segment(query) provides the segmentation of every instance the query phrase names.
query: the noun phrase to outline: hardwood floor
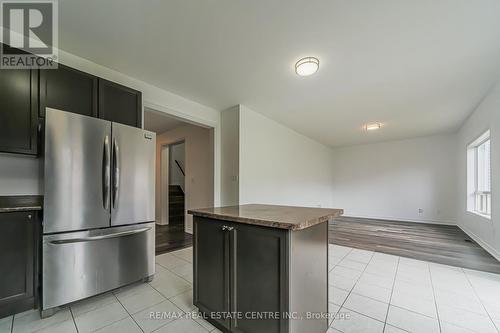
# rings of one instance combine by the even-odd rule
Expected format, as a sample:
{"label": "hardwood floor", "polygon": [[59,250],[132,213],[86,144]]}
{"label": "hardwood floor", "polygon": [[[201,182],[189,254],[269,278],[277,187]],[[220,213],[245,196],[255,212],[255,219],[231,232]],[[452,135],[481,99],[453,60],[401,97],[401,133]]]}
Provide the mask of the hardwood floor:
{"label": "hardwood floor", "polygon": [[500,273],[500,263],[456,226],[393,221],[344,217],[339,217],[329,224],[329,242],[334,244],[374,251],[438,263],[496,273]]}
{"label": "hardwood floor", "polygon": [[192,244],[192,235],[185,232],[184,227],[184,223],[171,223],[168,225],[160,225],[156,224],[156,235],[155,239],[156,243],[156,255],[191,246]]}
{"label": "hardwood floor", "polygon": [[169,212],[169,225],[156,225],[156,255],[184,248],[192,245],[192,235],[185,232],[185,194],[180,185],[169,185],[169,198],[168,202],[169,204],[168,208]]}

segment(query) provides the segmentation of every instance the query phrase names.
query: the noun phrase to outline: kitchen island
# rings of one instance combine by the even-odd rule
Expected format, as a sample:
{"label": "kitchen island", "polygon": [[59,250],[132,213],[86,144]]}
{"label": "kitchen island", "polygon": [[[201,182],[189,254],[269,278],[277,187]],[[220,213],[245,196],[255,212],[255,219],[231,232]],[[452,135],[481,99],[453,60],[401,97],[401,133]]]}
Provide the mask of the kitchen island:
{"label": "kitchen island", "polygon": [[264,205],[241,205],[237,206],[188,210],[194,217],[193,273],[194,279],[193,302],[208,321],[224,332],[267,333],[325,333],[328,328],[328,220],[339,216],[344,212],[340,209],[333,209]]}

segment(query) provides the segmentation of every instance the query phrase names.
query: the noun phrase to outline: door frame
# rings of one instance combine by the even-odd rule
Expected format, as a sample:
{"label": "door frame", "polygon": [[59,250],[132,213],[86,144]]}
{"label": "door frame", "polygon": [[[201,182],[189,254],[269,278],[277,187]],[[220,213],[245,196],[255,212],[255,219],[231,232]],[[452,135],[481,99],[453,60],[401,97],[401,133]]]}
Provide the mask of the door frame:
{"label": "door frame", "polygon": [[[177,144],[186,143],[185,138],[175,141],[174,142],[161,145],[160,152],[161,150],[160,159],[160,184],[161,188],[160,197],[160,221],[157,223],[160,225],[169,225],[169,202],[170,160],[170,147]],[[186,180],[184,178],[184,189],[183,189],[186,199],[185,184]],[[186,147],[184,150],[184,155],[186,155]],[[187,204],[185,202],[184,211]]]}
{"label": "door frame", "polygon": [[[221,133],[220,122],[209,120],[171,107],[167,107],[151,101],[144,97],[143,100],[143,110],[142,114],[144,118],[145,110],[147,109],[176,118],[191,124],[211,129],[212,130],[213,152],[212,150],[213,158],[213,206],[219,206],[221,201],[221,191],[220,187],[221,171],[221,167],[220,163],[221,159]],[[141,121],[144,125],[144,119]]]}
{"label": "door frame", "polygon": [[[158,221],[158,225],[169,225],[169,212],[168,208],[169,200],[168,195],[169,173],[169,165],[170,145],[161,145],[160,172],[160,184],[161,188],[160,197],[160,221]],[[166,203],[166,209],[164,204]]]}

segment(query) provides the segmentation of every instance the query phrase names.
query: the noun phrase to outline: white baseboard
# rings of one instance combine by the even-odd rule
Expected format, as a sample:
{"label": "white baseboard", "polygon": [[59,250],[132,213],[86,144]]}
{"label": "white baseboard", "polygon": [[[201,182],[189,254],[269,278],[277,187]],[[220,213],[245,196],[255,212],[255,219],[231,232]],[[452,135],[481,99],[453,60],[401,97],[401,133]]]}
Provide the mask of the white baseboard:
{"label": "white baseboard", "polygon": [[463,226],[458,225],[459,228],[476,242],[484,249],[496,259],[500,262],[500,252],[486,242],[484,241],[478,236],[467,228]]}
{"label": "white baseboard", "polygon": [[373,219],[384,220],[393,221],[412,222],[416,223],[437,224],[444,225],[457,226],[457,223],[456,223],[452,221],[440,220],[412,219],[388,216],[379,216],[353,215],[341,215],[345,217],[360,218]]}

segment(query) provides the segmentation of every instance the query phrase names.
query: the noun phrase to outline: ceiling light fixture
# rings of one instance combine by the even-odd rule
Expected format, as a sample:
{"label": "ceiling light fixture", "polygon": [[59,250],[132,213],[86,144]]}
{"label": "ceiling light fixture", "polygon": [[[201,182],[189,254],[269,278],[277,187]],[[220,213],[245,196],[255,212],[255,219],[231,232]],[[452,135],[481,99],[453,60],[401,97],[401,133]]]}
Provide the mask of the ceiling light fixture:
{"label": "ceiling light fixture", "polygon": [[300,76],[308,76],[313,74],[317,72],[319,68],[319,61],[317,58],[313,57],[307,57],[300,59],[295,65],[295,72]]}
{"label": "ceiling light fixture", "polygon": [[378,122],[374,123],[370,123],[365,125],[364,128],[367,131],[372,131],[380,129],[382,126],[382,124]]}

